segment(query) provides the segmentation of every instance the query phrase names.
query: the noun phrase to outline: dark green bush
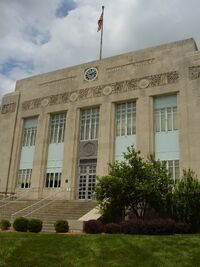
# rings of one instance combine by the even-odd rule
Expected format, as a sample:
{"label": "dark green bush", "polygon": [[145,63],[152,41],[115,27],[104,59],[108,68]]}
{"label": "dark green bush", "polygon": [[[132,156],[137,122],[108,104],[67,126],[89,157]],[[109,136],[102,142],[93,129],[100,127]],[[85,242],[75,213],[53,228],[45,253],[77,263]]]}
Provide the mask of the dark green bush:
{"label": "dark green bush", "polygon": [[127,234],[142,234],[155,235],[170,234],[174,234],[175,230],[175,221],[170,219],[156,219],[147,221],[139,220],[132,220],[121,222],[121,232]]}
{"label": "dark green bush", "polygon": [[143,222],[144,224],[143,220],[139,219],[131,219],[133,220],[124,221],[120,223],[121,227],[121,232],[125,234],[139,234],[143,232]]}
{"label": "dark green bush", "polygon": [[120,224],[114,223],[109,223],[105,225],[104,228],[104,232],[107,233],[120,233],[121,232],[121,228]]}
{"label": "dark green bush", "polygon": [[14,220],[13,227],[16,231],[23,232],[27,232],[28,228],[28,219],[23,217],[18,217],[20,218],[17,218]]}
{"label": "dark green bush", "polygon": [[200,227],[200,208],[199,210],[200,204],[200,182],[197,177],[195,173],[191,170],[189,169],[188,171],[184,171],[183,173],[183,177],[177,183],[174,189],[173,197],[173,201],[174,207],[173,205],[174,217],[180,222],[182,222],[187,224],[191,224],[194,230],[198,230]]}
{"label": "dark green bush", "polygon": [[55,229],[57,233],[65,233],[69,231],[69,226],[67,221],[63,220],[57,220],[54,225]]}
{"label": "dark green bush", "polygon": [[102,233],[104,229],[103,225],[100,221],[96,220],[88,220],[90,221],[85,221],[84,224],[84,232],[94,234],[98,233]]}
{"label": "dark green bush", "polygon": [[171,219],[156,219],[148,221],[143,224],[143,234],[155,235],[170,234],[174,234],[175,228],[175,221]]}
{"label": "dark green bush", "polygon": [[28,224],[28,231],[31,232],[37,233],[41,232],[43,223],[41,220],[37,219],[29,219]]}
{"label": "dark green bush", "polygon": [[0,228],[2,231],[7,230],[10,228],[11,224],[9,221],[9,220],[2,219],[1,221],[0,219]]}
{"label": "dark green bush", "polygon": [[195,233],[195,231],[193,231],[193,229],[191,225],[189,224],[178,222],[175,224],[175,228],[174,232],[177,234],[184,234]]}

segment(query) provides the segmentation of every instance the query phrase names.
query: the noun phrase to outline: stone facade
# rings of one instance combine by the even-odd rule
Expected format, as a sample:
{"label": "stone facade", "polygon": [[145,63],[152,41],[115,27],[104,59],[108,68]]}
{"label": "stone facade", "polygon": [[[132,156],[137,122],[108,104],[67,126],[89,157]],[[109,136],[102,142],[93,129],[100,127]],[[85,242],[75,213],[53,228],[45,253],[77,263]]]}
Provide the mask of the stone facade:
{"label": "stone facade", "polygon": [[[19,177],[20,159],[22,150],[24,122],[29,118],[37,118],[37,130],[31,172],[31,185],[29,189],[29,197],[34,198],[45,197],[58,191],[60,192],[59,197],[63,199],[77,199],[77,194],[79,169],[78,169],[79,161],[95,159],[97,163],[95,173],[100,176],[108,174],[108,163],[115,159],[115,112],[117,103],[128,103],[133,100],[136,105],[136,146],[144,156],[155,152],[154,102],[156,97],[174,95],[177,99],[179,158],[180,173],[184,168],[192,168],[200,178],[199,164],[200,160],[200,125],[199,121],[200,115],[200,54],[193,39],[185,40],[129,53],[52,72],[17,81],[15,92],[4,96],[0,112],[0,192],[20,192],[27,189],[17,187]],[[56,188],[52,186],[45,186],[46,168],[48,159],[50,122],[53,114],[63,113],[67,113],[64,135],[61,183]],[[98,140],[80,141],[80,132],[81,110],[99,107]],[[88,81],[84,76],[85,71],[92,67],[97,70],[97,77]]]}

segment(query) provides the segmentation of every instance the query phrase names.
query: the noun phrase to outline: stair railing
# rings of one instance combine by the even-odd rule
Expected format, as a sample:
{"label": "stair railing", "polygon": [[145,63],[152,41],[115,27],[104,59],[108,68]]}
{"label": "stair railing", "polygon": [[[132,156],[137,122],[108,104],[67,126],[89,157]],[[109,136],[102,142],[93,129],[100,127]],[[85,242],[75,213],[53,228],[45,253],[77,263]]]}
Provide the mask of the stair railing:
{"label": "stair railing", "polygon": [[[38,188],[27,188],[26,191],[23,192],[18,196],[14,199],[11,199],[15,202],[23,199],[31,192],[37,192]],[[1,200],[0,201],[0,202],[4,202],[4,204],[0,205],[0,208],[2,208],[13,203],[13,202],[9,200],[11,200],[10,196],[9,196]]]}
{"label": "stair railing", "polygon": [[8,193],[4,192],[1,192],[0,195],[1,196],[3,197],[0,199],[0,202],[5,202],[7,199],[12,200],[15,198],[16,193],[14,192],[6,192]]}
{"label": "stair railing", "polygon": [[[34,203],[22,209],[15,212],[11,215],[11,221],[13,221],[13,220],[16,215],[21,213],[22,212],[26,211],[30,209],[31,211],[26,213],[21,216],[26,217],[29,215],[34,213],[44,207],[49,205],[51,203],[56,200],[54,197],[59,194],[64,192],[65,190],[64,188],[63,190],[59,190],[59,191],[52,194],[42,199],[41,199]],[[48,201],[49,199],[49,202],[45,203],[46,204],[41,205],[42,203]],[[37,205],[40,204],[40,205],[37,209]],[[35,205],[36,207],[34,210]],[[51,198],[53,197],[54,199]]]}

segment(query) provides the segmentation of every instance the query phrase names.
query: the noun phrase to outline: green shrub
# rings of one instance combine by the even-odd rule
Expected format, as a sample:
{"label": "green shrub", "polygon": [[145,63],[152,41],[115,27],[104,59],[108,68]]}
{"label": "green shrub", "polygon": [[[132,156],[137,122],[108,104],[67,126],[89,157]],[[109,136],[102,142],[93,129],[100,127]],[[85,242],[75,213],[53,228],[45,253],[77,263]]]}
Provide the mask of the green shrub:
{"label": "green shrub", "polygon": [[115,233],[120,233],[121,232],[121,228],[120,224],[114,223],[109,223],[105,225],[104,228],[104,232],[107,233],[112,233],[110,234]]}
{"label": "green shrub", "polygon": [[178,221],[175,225],[175,230],[173,231],[177,234],[188,234],[195,233],[197,232],[192,230],[194,230],[190,224],[183,223],[179,222]]}
{"label": "green shrub", "polygon": [[84,232],[94,234],[98,233],[102,233],[104,229],[103,225],[100,221],[96,220],[88,220],[90,221],[85,221],[84,224]]}
{"label": "green shrub", "polygon": [[28,231],[30,232],[39,233],[42,229],[43,222],[41,220],[37,219],[29,219],[28,224]]}
{"label": "green shrub", "polygon": [[157,218],[159,219],[154,219],[147,221],[143,224],[143,234],[156,235],[160,235],[164,234],[165,235],[174,234],[175,226],[175,221],[171,219],[165,219]]}
{"label": "green shrub", "polygon": [[188,171],[184,171],[182,179],[178,181],[174,189],[173,197],[174,211],[174,217],[180,222],[186,223],[187,224],[191,224],[191,225],[194,229],[194,230],[199,228],[200,224],[200,208],[199,210],[200,204],[200,182],[193,171],[189,169]]}
{"label": "green shrub", "polygon": [[171,219],[166,219],[156,218],[158,219],[153,219],[146,221],[135,219],[127,221],[121,222],[121,232],[125,234],[142,234],[155,235],[170,234],[174,234],[175,230],[175,221]]}
{"label": "green shrub", "polygon": [[63,220],[57,220],[54,225],[55,229],[57,233],[65,233],[69,231],[69,226],[67,221]]}
{"label": "green shrub", "polygon": [[2,231],[7,230],[10,228],[11,224],[9,221],[9,220],[2,219],[1,221],[0,219],[0,228]]}
{"label": "green shrub", "polygon": [[13,227],[16,231],[23,232],[27,232],[28,226],[28,219],[23,217],[18,217],[20,218],[17,218],[14,220]]}
{"label": "green shrub", "polygon": [[121,227],[121,232],[125,234],[139,234],[143,233],[143,227],[144,229],[143,225],[144,221],[140,219],[131,219],[133,220],[123,221],[120,223]]}

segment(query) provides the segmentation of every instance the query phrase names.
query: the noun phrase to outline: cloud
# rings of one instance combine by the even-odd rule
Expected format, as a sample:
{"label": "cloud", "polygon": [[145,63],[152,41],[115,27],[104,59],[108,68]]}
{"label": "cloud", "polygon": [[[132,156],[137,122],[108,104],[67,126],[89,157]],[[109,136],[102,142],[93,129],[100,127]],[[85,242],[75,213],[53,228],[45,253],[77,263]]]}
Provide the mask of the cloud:
{"label": "cloud", "polygon": [[1,40],[0,45],[0,100],[3,94],[14,90],[14,86],[17,79],[21,79],[28,76],[42,73],[98,59],[99,55],[99,49],[100,33],[97,33],[97,21],[101,13],[101,6],[105,4],[103,56],[107,57],[164,43],[187,38],[194,37],[199,45],[200,41],[199,30],[200,18],[199,14],[200,4],[199,0],[175,0],[171,1],[155,0],[148,1],[144,0],[54,0],[0,0],[0,36]]}

